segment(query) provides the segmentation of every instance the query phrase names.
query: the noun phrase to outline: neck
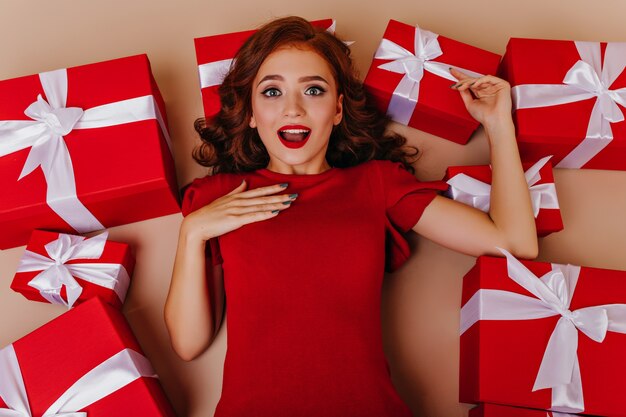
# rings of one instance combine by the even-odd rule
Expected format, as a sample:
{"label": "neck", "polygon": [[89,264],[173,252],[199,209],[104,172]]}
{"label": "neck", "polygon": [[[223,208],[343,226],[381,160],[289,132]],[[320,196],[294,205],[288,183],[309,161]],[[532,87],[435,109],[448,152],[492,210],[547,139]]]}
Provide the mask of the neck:
{"label": "neck", "polygon": [[312,163],[301,165],[292,165],[270,162],[266,168],[270,171],[283,174],[309,175],[320,174],[332,168],[325,159],[319,163]]}

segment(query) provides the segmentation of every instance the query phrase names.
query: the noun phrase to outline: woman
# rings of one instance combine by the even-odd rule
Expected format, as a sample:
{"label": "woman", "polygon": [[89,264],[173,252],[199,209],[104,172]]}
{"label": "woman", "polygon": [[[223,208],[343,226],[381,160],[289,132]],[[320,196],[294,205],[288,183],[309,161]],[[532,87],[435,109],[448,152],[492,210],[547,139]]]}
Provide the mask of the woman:
{"label": "woman", "polygon": [[204,142],[195,154],[197,161],[212,168],[214,175],[195,180],[186,192],[177,255],[164,315],[174,349],[185,361],[195,358],[209,346],[221,324],[225,293],[228,297],[228,350],[224,367],[223,391],[215,416],[408,416],[412,414],[393,389],[382,347],[380,312],[381,287],[385,266],[392,270],[405,260],[407,245],[402,234],[410,229],[445,246],[471,255],[498,254],[496,247],[503,247],[520,257],[535,258],[537,243],[531,204],[514,137],[509,85],[492,75],[475,79],[454,71],[459,82],[455,84],[471,115],[484,125],[490,142],[493,173],[491,209],[489,214],[436,195],[446,184],[418,182],[409,172],[412,153],[404,147],[405,138],[384,132],[389,120],[377,113],[366,99],[352,66],[349,50],[340,40],[297,17],[278,19],[264,26],[242,46],[221,88],[222,109],[215,119],[197,125]]}

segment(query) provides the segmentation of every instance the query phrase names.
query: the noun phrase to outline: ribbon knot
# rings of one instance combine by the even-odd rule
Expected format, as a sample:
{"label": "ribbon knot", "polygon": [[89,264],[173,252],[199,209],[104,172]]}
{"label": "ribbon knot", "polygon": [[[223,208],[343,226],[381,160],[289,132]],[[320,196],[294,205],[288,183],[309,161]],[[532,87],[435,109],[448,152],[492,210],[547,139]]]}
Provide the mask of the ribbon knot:
{"label": "ribbon knot", "polygon": [[70,133],[83,115],[83,109],[76,107],[66,107],[54,108],[39,94],[36,101],[27,108],[24,113],[33,120],[41,122],[45,124],[54,136],[64,136]]}

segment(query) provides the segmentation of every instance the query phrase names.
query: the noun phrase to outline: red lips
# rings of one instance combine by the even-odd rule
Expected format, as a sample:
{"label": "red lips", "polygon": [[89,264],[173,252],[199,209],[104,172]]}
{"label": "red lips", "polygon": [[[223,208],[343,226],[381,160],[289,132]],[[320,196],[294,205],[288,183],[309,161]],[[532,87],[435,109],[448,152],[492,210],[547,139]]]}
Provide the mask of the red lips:
{"label": "red lips", "polygon": [[311,133],[311,129],[306,126],[300,125],[287,125],[280,128],[277,132],[277,134],[282,144],[287,147],[292,149],[299,148],[303,147],[306,143]]}

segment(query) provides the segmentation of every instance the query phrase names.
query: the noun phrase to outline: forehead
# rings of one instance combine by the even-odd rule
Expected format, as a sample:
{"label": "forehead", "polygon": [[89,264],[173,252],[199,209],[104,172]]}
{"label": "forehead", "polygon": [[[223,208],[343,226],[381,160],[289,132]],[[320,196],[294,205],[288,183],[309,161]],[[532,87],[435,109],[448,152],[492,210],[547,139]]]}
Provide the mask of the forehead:
{"label": "forehead", "polygon": [[332,84],[334,81],[333,72],[329,63],[323,57],[313,50],[305,47],[285,46],[274,51],[264,60],[257,73],[256,78],[258,80],[268,75],[280,75],[285,78],[318,75],[322,76]]}

